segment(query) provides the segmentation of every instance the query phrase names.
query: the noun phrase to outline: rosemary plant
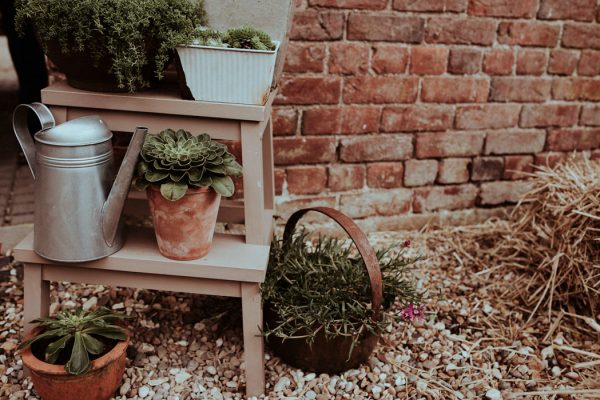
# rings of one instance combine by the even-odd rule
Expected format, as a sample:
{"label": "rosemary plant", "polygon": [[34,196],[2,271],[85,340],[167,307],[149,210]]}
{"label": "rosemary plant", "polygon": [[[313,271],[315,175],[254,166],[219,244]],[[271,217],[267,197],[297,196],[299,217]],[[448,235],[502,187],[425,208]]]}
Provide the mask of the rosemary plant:
{"label": "rosemary plant", "polygon": [[397,300],[402,307],[421,303],[425,294],[418,291],[409,273],[417,258],[405,256],[405,246],[398,252],[394,252],[393,248],[379,249],[376,253],[383,276],[383,300],[381,319],[377,322],[372,320],[370,282],[362,259],[353,252],[351,247],[345,246],[345,241],[333,238],[320,236],[314,245],[309,245],[308,234],[304,231],[299,231],[288,243],[275,239],[272,243],[267,277],[261,288],[264,301],[277,315],[277,325],[266,327],[264,334],[268,338],[271,334],[284,340],[305,338],[310,344],[321,330],[327,338],[342,336],[352,337],[354,346],[363,334],[368,333],[376,334],[386,327],[394,318],[401,318],[390,311],[391,305]]}

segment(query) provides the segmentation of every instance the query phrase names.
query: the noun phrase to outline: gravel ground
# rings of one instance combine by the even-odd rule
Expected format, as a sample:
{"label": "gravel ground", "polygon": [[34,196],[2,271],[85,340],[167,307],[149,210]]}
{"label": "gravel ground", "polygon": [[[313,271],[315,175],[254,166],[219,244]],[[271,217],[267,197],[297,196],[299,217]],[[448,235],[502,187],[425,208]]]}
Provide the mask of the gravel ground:
{"label": "gravel ground", "polygon": [[[524,328],[524,313],[517,302],[494,298],[498,285],[509,285],[512,277],[486,266],[477,271],[467,271],[459,264],[443,263],[431,256],[422,261],[417,272],[420,284],[441,297],[428,306],[428,316],[425,321],[413,324],[400,323],[389,327],[367,365],[340,375],[317,375],[291,368],[267,352],[267,399],[449,399],[568,398],[572,399],[599,398],[600,376],[596,368],[600,352],[598,337],[582,336],[575,332],[541,324]],[[103,305],[132,315],[133,344],[128,351],[129,359],[124,382],[116,399],[243,399],[245,388],[240,303],[236,300],[153,291],[64,284],[52,285],[52,312],[80,306],[87,308]],[[0,399],[37,399],[30,380],[23,377],[21,360],[15,351],[22,327],[22,270],[17,264],[0,268],[0,316]],[[431,254],[420,234],[385,233],[370,236],[375,245],[403,242],[409,235],[413,241],[412,250],[423,255]],[[591,367],[581,367],[581,362],[591,362]]]}

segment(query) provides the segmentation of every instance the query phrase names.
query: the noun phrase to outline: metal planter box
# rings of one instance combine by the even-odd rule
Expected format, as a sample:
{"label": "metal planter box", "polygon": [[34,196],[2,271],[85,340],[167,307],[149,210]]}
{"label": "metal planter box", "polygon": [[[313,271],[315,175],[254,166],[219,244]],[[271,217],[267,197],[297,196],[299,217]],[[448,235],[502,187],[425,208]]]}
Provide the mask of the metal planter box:
{"label": "metal planter box", "polygon": [[267,51],[224,48],[194,45],[178,46],[177,51],[186,85],[195,100],[216,102],[261,105],[265,104],[268,98],[273,80],[280,42],[274,42],[278,47],[273,51]]}

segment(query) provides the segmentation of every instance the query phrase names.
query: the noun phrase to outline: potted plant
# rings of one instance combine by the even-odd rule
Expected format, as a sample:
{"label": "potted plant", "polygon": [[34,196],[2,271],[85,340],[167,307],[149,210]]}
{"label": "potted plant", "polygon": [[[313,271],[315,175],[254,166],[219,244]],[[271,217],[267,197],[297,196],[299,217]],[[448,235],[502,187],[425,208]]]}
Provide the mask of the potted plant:
{"label": "potted plant", "polygon": [[177,47],[180,83],[184,98],[207,101],[218,102],[263,105],[268,98],[273,78],[279,42],[272,41],[268,34],[252,27],[247,26],[240,28],[230,29],[224,32],[203,28],[199,28],[192,39]]}
{"label": "potted plant", "polygon": [[207,22],[203,1],[195,2],[188,0],[153,0],[149,1],[127,0],[21,0],[17,9],[16,26],[21,28],[26,20],[31,19],[38,36],[49,57],[66,76],[70,85],[80,89],[98,91],[133,91],[154,85],[161,79],[163,70],[172,59],[176,45],[191,39],[197,26]]}
{"label": "potted plant", "polygon": [[221,196],[230,197],[234,192],[233,176],[240,176],[242,169],[225,145],[212,140],[207,133],[196,137],[184,130],[175,131],[168,129],[159,134],[147,136],[141,151],[134,183],[135,187],[146,191],[149,202],[159,249],[164,256],[178,260],[188,260],[200,258],[208,254],[212,242]]}
{"label": "potted plant", "polygon": [[[264,333],[268,343],[276,355],[294,367],[317,372],[336,373],[353,368],[367,361],[377,343],[379,335],[394,318],[411,319],[423,314],[421,303],[425,295],[417,290],[408,273],[416,258],[407,257],[404,252],[405,247],[394,256],[389,249],[373,250],[364,234],[350,218],[331,208],[318,207],[298,211],[290,217],[285,228],[283,240],[273,240],[266,279],[261,288],[264,303],[265,321]],[[321,236],[311,245],[305,231],[294,232],[296,223],[307,212],[312,210],[320,212],[334,219],[349,235],[359,251],[357,257],[343,240]],[[402,311],[394,313],[391,307],[396,301]]]}
{"label": "potted plant", "polygon": [[39,324],[19,346],[23,363],[29,369],[35,389],[43,400],[105,400],[111,398],[120,385],[125,370],[126,352],[129,341],[129,334],[119,323],[124,319],[124,315],[113,313],[104,307],[93,311],[84,312],[80,309],[76,311],[62,311],[53,318],[43,318],[32,321]]}

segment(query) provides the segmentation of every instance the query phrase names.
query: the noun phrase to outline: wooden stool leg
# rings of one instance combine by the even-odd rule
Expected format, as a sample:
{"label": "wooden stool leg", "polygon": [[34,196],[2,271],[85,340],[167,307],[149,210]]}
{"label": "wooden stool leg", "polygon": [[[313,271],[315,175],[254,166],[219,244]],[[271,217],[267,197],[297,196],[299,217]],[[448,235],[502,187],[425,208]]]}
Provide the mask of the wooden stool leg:
{"label": "wooden stool leg", "polygon": [[36,324],[31,324],[32,320],[42,317],[48,317],[49,311],[50,289],[49,291],[50,282],[42,280],[42,270],[43,266],[39,264],[24,264],[24,333],[28,334]]}
{"label": "wooden stool leg", "polygon": [[244,353],[246,369],[246,396],[259,396],[264,394],[265,386],[264,345],[261,329],[263,321],[261,298],[258,283],[241,283],[242,293],[243,332],[244,346]]}

